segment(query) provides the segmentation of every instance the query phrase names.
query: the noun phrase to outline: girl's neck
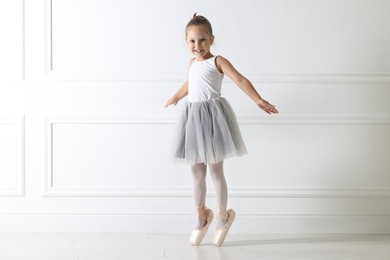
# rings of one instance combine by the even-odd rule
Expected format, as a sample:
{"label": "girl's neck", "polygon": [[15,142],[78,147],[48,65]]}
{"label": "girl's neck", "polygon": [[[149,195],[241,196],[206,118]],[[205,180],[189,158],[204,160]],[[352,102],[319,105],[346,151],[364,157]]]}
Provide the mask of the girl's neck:
{"label": "girl's neck", "polygon": [[213,57],[214,57],[214,55],[210,53],[206,54],[203,58],[202,56],[200,59],[195,58],[196,61],[202,61],[207,60]]}

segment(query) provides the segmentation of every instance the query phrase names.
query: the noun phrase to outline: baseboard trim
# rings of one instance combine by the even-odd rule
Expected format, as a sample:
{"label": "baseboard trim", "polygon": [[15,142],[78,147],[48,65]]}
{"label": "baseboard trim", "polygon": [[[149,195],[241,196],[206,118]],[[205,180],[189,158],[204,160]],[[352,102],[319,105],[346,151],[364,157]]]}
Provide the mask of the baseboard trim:
{"label": "baseboard trim", "polygon": [[[274,187],[276,188],[256,187],[230,187],[229,196],[233,198],[390,198],[390,189],[370,188],[324,188],[320,187],[306,188],[302,187],[288,188]],[[44,193],[44,197],[162,197],[166,198],[170,197],[179,198],[183,198],[192,197],[192,192],[190,187],[168,187],[164,188],[148,187],[134,187],[109,189],[99,188],[94,189],[86,188],[61,188],[47,187]],[[208,197],[215,197],[213,189],[210,189]]]}
{"label": "baseboard trim", "polygon": [[[85,214],[66,214],[37,212],[26,214],[8,212],[4,212],[0,214],[0,232],[96,232],[131,233],[189,233],[192,226],[193,220],[192,214],[183,213],[181,214],[154,214],[144,215],[135,213],[127,214],[101,214],[97,215]],[[252,233],[275,234],[314,234],[390,234],[390,213],[356,215],[347,214],[339,215],[320,214],[312,215],[303,215],[296,214],[292,215],[268,214],[259,215],[257,214],[238,214],[235,222],[231,230],[232,233]]]}

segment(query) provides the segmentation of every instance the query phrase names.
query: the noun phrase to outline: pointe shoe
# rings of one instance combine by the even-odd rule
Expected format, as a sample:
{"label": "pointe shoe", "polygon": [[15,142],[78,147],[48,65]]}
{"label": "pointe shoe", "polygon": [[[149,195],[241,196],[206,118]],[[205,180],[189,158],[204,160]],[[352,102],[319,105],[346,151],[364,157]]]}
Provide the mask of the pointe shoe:
{"label": "pointe shoe", "polygon": [[[190,243],[195,246],[199,246],[205,236],[212,221],[214,216],[212,210],[205,207],[202,209],[197,209],[198,211],[198,218],[202,219],[202,214],[205,219],[206,222],[204,226],[198,228],[194,228],[192,231],[190,238]],[[203,211],[204,212],[199,212],[199,211]]]}
{"label": "pointe shoe", "polygon": [[214,244],[219,247],[223,244],[226,237],[228,233],[229,229],[233,222],[235,218],[235,211],[232,209],[228,209],[227,212],[228,217],[227,222],[224,226],[217,228],[214,235]]}

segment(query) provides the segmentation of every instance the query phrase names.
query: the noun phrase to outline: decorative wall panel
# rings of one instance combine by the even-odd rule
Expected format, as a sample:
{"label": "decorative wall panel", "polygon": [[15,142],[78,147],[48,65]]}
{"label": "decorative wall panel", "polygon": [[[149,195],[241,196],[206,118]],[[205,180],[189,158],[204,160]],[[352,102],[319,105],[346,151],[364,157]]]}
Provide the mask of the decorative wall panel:
{"label": "decorative wall panel", "polygon": [[0,46],[0,80],[24,80],[24,6],[24,0],[2,0],[0,3],[0,33],[1,37]]}
{"label": "decorative wall panel", "polygon": [[24,196],[24,125],[23,118],[4,118],[0,117],[0,167],[0,196]]}

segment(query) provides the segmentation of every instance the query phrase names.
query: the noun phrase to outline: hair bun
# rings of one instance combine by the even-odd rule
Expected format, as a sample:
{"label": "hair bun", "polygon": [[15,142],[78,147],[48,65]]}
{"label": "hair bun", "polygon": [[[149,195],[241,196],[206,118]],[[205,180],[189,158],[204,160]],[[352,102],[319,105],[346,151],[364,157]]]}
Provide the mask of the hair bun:
{"label": "hair bun", "polygon": [[195,12],[193,16],[191,19],[188,23],[185,30],[187,34],[187,29],[191,26],[196,25],[200,25],[205,26],[205,27],[210,35],[213,35],[212,27],[208,19],[201,15],[199,15],[196,13]]}

